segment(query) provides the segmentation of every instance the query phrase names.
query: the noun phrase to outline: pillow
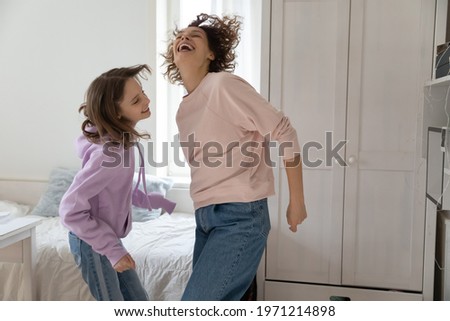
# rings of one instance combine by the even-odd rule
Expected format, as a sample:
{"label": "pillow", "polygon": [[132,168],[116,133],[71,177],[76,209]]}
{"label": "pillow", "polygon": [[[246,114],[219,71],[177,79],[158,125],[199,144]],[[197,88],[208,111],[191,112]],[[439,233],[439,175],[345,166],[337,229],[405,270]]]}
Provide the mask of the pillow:
{"label": "pillow", "polygon": [[[159,177],[151,175],[145,175],[147,193],[153,192],[157,192],[165,196],[167,192],[173,185],[173,179],[166,177]],[[144,222],[159,217],[162,213],[162,209],[157,209],[149,210],[144,208],[140,208],[133,205],[132,208],[132,214],[133,222]],[[133,188],[137,182],[138,178],[138,173],[135,173],[133,181]],[[143,183],[141,180],[139,189],[144,192]]]}
{"label": "pillow", "polygon": [[43,216],[48,217],[55,217],[59,216],[59,206],[63,196],[70,186],[78,170],[74,169],[60,168],[54,168],[50,174],[49,180],[48,187],[46,191],[41,197],[37,205],[33,209],[31,213],[33,215]]}
{"label": "pillow", "polygon": [[5,200],[0,200],[0,213],[3,213],[2,217],[4,216],[5,219],[9,219],[15,217],[19,217],[27,215],[30,209],[30,206],[22,204],[19,204],[11,201]]}
{"label": "pillow", "polygon": [[[63,196],[70,186],[78,170],[74,169],[60,168],[54,168],[50,174],[48,188],[30,214],[34,215],[50,217],[54,216],[55,217],[59,216],[59,206]],[[173,182],[170,178],[164,177],[158,177],[150,175],[146,175],[146,184],[147,192],[159,192],[165,196],[167,191],[173,186]],[[162,209],[155,209],[150,211],[147,209],[132,206],[132,220],[135,222],[144,222],[158,217],[162,214]],[[135,173],[133,181],[133,189],[137,181],[137,177],[138,173]],[[141,181],[139,188],[143,191],[143,186]]]}

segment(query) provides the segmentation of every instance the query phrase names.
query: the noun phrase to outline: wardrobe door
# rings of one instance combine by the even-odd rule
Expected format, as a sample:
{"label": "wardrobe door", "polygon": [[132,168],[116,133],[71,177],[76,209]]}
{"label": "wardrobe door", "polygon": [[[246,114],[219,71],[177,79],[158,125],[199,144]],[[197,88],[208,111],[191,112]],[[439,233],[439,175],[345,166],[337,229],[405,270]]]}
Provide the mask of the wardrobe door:
{"label": "wardrobe door", "polygon": [[350,165],[346,168],[345,183],[343,258],[343,284],[348,285],[403,290],[422,291],[422,283],[424,228],[424,208],[415,207],[415,194],[419,178],[415,169],[417,120],[421,99],[421,10],[422,0],[362,0],[352,1],[350,35],[347,136],[347,161]]}
{"label": "wardrobe door", "polygon": [[345,138],[349,16],[350,0],[272,0],[270,79],[270,99],[273,105],[281,108],[296,129],[300,142],[303,147],[304,177],[304,187],[308,217],[296,233],[289,231],[286,219],[286,211],[289,200],[289,192],[284,168],[275,169],[277,184],[277,196],[270,199],[271,221],[272,227],[266,253],[266,279],[331,284],[340,284],[341,278],[342,230],[344,177],[344,167],[336,163],[339,157],[345,158],[345,144],[339,145]]}

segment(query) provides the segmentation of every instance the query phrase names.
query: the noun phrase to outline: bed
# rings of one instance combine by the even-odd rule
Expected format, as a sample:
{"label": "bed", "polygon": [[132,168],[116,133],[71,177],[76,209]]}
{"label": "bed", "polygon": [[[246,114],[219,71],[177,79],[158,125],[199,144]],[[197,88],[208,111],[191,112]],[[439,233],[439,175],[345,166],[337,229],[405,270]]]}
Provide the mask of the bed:
{"label": "bed", "polygon": [[[94,300],[78,269],[68,248],[67,234],[68,230],[62,226],[58,217],[54,215],[55,206],[62,195],[56,193],[67,188],[70,177],[62,185],[63,180],[53,171],[48,182],[0,180],[0,212],[2,206],[15,216],[35,216],[41,218],[40,223],[36,228],[36,263],[35,270],[36,300],[58,301]],[[150,299],[157,301],[170,300],[175,301],[180,299],[191,272],[195,224],[192,205],[187,188],[174,188],[171,184],[165,192],[167,197],[177,202],[177,207],[173,214],[151,213],[151,218],[133,220],[133,229],[123,242],[136,261],[137,271]],[[19,300],[23,297],[22,265],[17,263],[0,263],[0,300]],[[59,175],[65,169],[58,169]],[[154,177],[150,180],[154,183]]]}

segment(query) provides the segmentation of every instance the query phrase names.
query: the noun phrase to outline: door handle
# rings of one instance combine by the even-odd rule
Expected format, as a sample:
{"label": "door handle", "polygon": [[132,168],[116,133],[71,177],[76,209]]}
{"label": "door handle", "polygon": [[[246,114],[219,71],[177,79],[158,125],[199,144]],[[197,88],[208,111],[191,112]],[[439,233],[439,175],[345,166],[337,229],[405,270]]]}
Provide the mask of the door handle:
{"label": "door handle", "polygon": [[347,163],[348,165],[352,165],[356,163],[357,161],[357,160],[356,156],[352,155],[348,157]]}

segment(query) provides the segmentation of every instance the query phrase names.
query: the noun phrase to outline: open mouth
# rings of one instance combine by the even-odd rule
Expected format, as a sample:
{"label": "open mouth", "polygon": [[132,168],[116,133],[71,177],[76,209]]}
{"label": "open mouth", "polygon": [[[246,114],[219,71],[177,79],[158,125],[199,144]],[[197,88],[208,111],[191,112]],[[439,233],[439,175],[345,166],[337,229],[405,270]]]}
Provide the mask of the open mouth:
{"label": "open mouth", "polygon": [[141,112],[143,113],[147,113],[149,110],[148,106],[146,109]]}
{"label": "open mouth", "polygon": [[193,46],[192,46],[189,44],[185,43],[181,43],[178,47],[178,52],[188,52],[194,50]]}

